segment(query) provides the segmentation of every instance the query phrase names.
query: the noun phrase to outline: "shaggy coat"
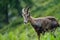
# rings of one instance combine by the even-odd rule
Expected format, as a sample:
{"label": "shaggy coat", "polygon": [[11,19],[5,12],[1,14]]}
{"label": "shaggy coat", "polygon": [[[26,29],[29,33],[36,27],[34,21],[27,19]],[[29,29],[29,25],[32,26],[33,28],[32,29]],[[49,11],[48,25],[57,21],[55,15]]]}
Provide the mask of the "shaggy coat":
{"label": "shaggy coat", "polygon": [[[51,31],[58,27],[59,25],[58,21],[55,19],[55,17],[52,17],[52,16],[47,16],[47,17],[34,18],[32,16],[31,17],[28,10],[29,10],[29,7],[26,8],[23,8],[23,10],[22,10],[22,16],[23,16],[24,20],[27,22],[27,21],[31,23],[32,26],[35,30],[37,32],[37,35],[38,35],[38,40],[40,40],[40,33],[45,33],[47,31],[51,30]],[[26,21],[26,20],[28,20]]]}

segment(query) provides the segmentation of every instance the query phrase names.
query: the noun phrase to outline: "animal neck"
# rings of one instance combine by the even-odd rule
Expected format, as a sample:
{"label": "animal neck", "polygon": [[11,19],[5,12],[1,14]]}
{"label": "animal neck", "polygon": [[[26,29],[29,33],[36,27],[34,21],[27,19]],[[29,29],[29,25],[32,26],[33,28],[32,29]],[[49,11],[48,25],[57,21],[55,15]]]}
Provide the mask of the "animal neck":
{"label": "animal neck", "polygon": [[32,25],[34,23],[34,19],[31,15],[29,18],[29,21]]}

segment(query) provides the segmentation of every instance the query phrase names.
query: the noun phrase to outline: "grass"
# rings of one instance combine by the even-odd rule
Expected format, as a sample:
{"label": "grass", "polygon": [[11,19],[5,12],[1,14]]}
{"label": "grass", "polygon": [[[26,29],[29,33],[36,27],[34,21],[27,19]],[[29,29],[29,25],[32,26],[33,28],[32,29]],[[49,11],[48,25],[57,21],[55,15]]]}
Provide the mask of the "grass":
{"label": "grass", "polygon": [[[24,26],[23,19],[22,17],[17,17],[17,18],[13,20],[13,17],[11,21],[10,19],[10,24],[9,24],[3,27],[5,28],[1,29],[0,30],[0,40],[38,40],[37,34],[36,33],[32,26],[29,24],[31,23],[29,23],[25,25]],[[34,6],[33,4],[33,6],[30,11],[31,11],[31,15],[34,17],[38,17],[45,16],[43,17],[48,16],[52,16],[56,17],[57,20],[60,21],[60,1],[58,0],[37,0],[39,1],[36,0],[31,1],[36,5]],[[40,36],[41,40],[60,40],[60,28],[57,28],[55,31],[56,38],[54,38],[54,37],[50,32],[46,32],[43,36],[41,33],[41,38]],[[24,5],[22,5],[22,3],[26,4],[22,1],[21,4],[23,7]],[[15,11],[14,10],[14,12],[15,12]],[[60,22],[59,21],[59,23],[60,23]]]}

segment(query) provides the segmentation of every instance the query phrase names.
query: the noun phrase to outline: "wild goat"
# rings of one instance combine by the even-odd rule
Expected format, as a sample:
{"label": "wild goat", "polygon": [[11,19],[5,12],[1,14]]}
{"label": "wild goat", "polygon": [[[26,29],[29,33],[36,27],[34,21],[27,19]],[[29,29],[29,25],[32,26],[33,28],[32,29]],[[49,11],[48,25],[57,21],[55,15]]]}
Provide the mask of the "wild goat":
{"label": "wild goat", "polygon": [[55,17],[50,16],[37,18],[33,18],[30,14],[29,9],[29,7],[26,7],[22,9],[22,15],[24,19],[24,23],[27,24],[25,23],[30,22],[32,26],[35,30],[36,31],[38,36],[38,40],[40,40],[40,33],[45,33],[47,31],[52,30],[59,26],[59,24],[55,18]]}

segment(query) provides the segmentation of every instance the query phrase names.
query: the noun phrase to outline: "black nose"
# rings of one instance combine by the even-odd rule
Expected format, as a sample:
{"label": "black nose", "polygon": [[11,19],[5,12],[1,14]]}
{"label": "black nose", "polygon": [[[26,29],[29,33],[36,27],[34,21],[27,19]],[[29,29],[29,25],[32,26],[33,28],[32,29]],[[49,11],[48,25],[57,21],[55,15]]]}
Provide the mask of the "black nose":
{"label": "black nose", "polygon": [[25,25],[27,22],[24,22]]}

